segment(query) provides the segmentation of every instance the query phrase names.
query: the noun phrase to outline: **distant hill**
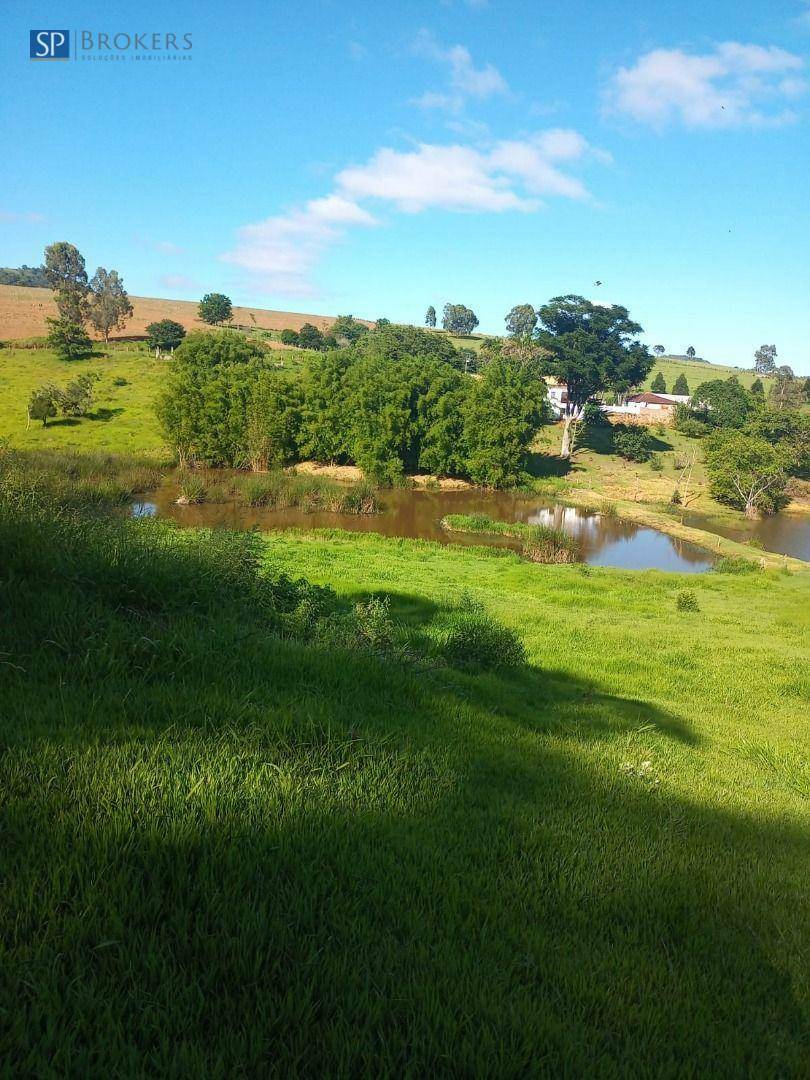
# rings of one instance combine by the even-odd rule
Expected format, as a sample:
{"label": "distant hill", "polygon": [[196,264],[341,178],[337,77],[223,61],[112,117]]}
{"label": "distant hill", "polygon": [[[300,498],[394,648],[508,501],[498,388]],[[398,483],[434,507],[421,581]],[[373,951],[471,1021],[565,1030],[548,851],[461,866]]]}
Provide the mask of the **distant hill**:
{"label": "distant hill", "polygon": [[710,363],[704,360],[697,362],[694,358],[663,356],[657,359],[647,379],[643,384],[645,389],[650,389],[653,381],[659,372],[663,374],[667,390],[671,393],[674,382],[682,373],[685,377],[691,394],[701,383],[714,379],[726,379],[734,375],[745,388],[750,388],[755,379],[760,377],[766,389],[770,381],[769,377],[761,377],[751,370],[745,370],[735,367]]}
{"label": "distant hill", "polygon": [[30,267],[24,264],[18,268],[12,268],[4,267],[0,268],[0,285],[11,285],[41,288],[50,288],[43,267]]}
{"label": "distant hill", "polygon": [[[45,292],[42,288],[0,284],[0,340],[19,339],[45,335],[49,331],[45,319],[56,316],[57,312],[52,293]],[[188,330],[211,328],[197,317],[197,302],[132,296],[133,314],[123,331],[113,337],[126,339],[145,336],[147,324],[167,318],[177,321]],[[287,328],[298,330],[307,322],[325,331],[334,323],[334,317],[293,312],[241,307],[233,307],[233,321],[237,326],[275,331]]]}

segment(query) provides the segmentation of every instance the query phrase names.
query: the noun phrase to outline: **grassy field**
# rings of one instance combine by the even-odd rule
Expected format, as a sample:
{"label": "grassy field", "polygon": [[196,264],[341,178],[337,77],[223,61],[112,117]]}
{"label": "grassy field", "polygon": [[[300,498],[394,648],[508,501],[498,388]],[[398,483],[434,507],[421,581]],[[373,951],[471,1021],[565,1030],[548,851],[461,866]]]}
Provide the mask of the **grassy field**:
{"label": "grassy field", "polygon": [[[274,632],[248,561],[222,537],[183,532],[181,545],[151,523],[35,521],[0,513],[0,681],[3,703],[0,990],[6,1075],[551,1076],[800,1076],[806,1063],[807,979],[807,640],[810,576],[778,574],[683,576],[529,565],[511,554],[336,533],[271,535],[264,551],[266,569],[334,586],[346,605],[385,592],[393,619],[415,632],[433,625],[467,593],[526,642],[529,664],[515,669],[470,673],[372,647],[354,649]],[[700,610],[680,611],[677,598],[687,585]]]}
{"label": "grassy field", "polygon": [[[661,372],[664,376],[668,393],[672,393],[675,380],[682,374],[686,377],[690,393],[694,392],[701,383],[715,379],[726,379],[734,375],[743,387],[749,388],[758,376],[751,370],[741,370],[735,367],[674,359],[663,357],[656,360],[644,384],[644,389],[649,389],[657,374]],[[767,377],[761,377],[766,393],[772,380]]]}
{"label": "grassy field", "polygon": [[[112,451],[122,453],[149,453],[164,457],[168,451],[155,417],[153,404],[166,364],[166,359],[156,359],[143,343],[120,343],[107,346],[95,345],[95,354],[87,359],[67,362],[58,359],[50,349],[0,348],[0,434],[17,447]],[[102,377],[94,386],[94,412],[87,417],[53,419],[44,427],[40,421],[27,424],[27,405],[32,390],[47,382],[63,386],[82,372],[96,372]],[[291,370],[303,364],[306,353],[292,349],[271,353],[272,361]]]}

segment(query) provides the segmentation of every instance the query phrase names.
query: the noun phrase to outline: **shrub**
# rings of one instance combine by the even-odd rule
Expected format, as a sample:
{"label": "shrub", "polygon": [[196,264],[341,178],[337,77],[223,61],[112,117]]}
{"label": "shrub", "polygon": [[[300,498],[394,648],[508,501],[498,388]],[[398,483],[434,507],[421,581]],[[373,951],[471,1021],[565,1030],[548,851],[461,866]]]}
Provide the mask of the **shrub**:
{"label": "shrub", "polygon": [[647,429],[640,425],[615,424],[613,431],[613,441],[616,452],[620,457],[637,462],[647,461],[651,456],[652,437]]}
{"label": "shrub", "polygon": [[727,556],[723,556],[714,563],[713,571],[717,573],[744,574],[757,572],[761,569],[755,562],[741,557]]}
{"label": "shrub", "polygon": [[676,606],[678,611],[687,612],[698,612],[700,609],[696,594],[690,590],[681,590],[676,597]]}
{"label": "shrub", "polygon": [[498,622],[486,613],[482,605],[465,595],[457,609],[446,614],[440,622],[435,638],[437,653],[451,666],[469,670],[481,670],[516,667],[526,663],[526,652],[524,644],[514,631]]}
{"label": "shrub", "polygon": [[116,387],[121,387],[129,385],[128,379],[118,376],[112,380],[112,385]]}
{"label": "shrub", "polygon": [[676,429],[682,434],[691,438],[701,438],[705,436],[709,433],[710,429],[709,425],[702,421],[692,418],[676,422]]}
{"label": "shrub", "polygon": [[59,359],[70,361],[84,358],[90,355],[92,351],[92,342],[81,324],[65,318],[47,318],[46,321],[51,328],[47,338],[47,343],[56,353]]}
{"label": "shrub", "polygon": [[284,328],[280,334],[280,339],[281,343],[290,346],[299,346],[299,335],[294,329]]}
{"label": "shrub", "polygon": [[650,468],[654,471],[659,472],[663,470],[663,463],[659,454],[652,454],[650,458]]}

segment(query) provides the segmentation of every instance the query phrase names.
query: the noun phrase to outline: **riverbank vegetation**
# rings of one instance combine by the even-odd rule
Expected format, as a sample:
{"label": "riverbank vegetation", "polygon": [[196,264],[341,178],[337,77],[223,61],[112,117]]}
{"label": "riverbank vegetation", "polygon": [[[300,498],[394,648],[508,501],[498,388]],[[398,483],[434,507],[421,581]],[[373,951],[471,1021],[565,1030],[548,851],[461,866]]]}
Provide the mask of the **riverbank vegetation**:
{"label": "riverbank vegetation", "polygon": [[536,367],[509,356],[493,357],[477,381],[462,371],[457,352],[448,340],[418,329],[385,325],[362,335],[349,346],[312,359],[300,378],[269,370],[262,354],[252,343],[233,333],[189,335],[170,360],[156,411],[167,438],[184,464],[251,468],[258,471],[308,458],[321,463],[357,464],[376,484],[401,484],[410,471],[464,478],[485,486],[504,487],[518,483],[525,468],[529,446],[544,416],[545,386]]}
{"label": "riverbank vegetation", "polygon": [[449,532],[488,536],[501,536],[522,541],[522,554],[531,561],[541,563],[566,563],[577,562],[581,557],[580,546],[576,538],[563,530],[544,525],[496,520],[483,513],[446,515],[441,522],[442,527]]}
{"label": "riverbank vegetation", "polygon": [[808,932],[804,881],[807,772],[796,743],[806,733],[808,576],[777,573],[700,575],[689,582],[696,603],[684,607],[682,576],[528,564],[512,553],[326,532],[258,535],[177,530],[166,523],[74,516],[45,499],[0,498],[0,673],[5,734],[0,776],[5,834],[0,857],[7,928],[0,941],[6,1055],[19,1075],[42,1075],[58,1060],[78,1075],[117,1074],[146,1059],[156,1073],[436,1074],[446,1071],[448,1046],[464,1074],[525,1075],[541,1060],[555,1074],[642,1073],[656,1060],[660,1071],[799,1075],[808,1007],[802,947]]}

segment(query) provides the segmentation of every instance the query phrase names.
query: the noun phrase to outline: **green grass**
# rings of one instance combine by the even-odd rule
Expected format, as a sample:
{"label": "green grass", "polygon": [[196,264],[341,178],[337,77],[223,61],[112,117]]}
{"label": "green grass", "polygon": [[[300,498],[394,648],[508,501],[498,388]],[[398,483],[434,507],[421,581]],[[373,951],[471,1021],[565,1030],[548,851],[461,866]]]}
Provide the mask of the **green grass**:
{"label": "green grass", "polygon": [[[166,359],[156,359],[143,343],[95,345],[93,357],[77,361],[62,361],[49,349],[0,348],[0,434],[16,446],[26,448],[72,449],[169,456],[169,451],[154,413],[154,401],[167,365]],[[45,427],[39,421],[27,425],[27,407],[31,392],[46,382],[64,385],[82,372],[97,372],[102,377],[94,387],[94,409],[89,417],[52,419]],[[292,371],[302,367],[311,352],[293,349],[269,353],[269,359]]]}
{"label": "green grass", "polygon": [[[659,371],[663,373],[668,393],[672,393],[674,384],[679,375],[684,374],[687,380],[690,394],[694,392],[701,383],[715,379],[724,379],[735,376],[743,387],[749,388],[758,376],[752,370],[742,370],[736,367],[715,364],[677,360],[664,357],[656,361],[643,385],[645,389],[650,389],[653,381]],[[766,392],[772,380],[767,377],[762,377]]]}
{"label": "green grass", "polygon": [[0,999],[8,1075],[657,1076],[799,1076],[806,1065],[807,978],[807,641],[810,575],[704,575],[688,579],[700,610],[677,611],[683,576],[528,564],[509,553],[329,532],[270,535],[263,551],[274,597],[285,595],[280,572],[334,588],[347,608],[386,593],[391,621],[415,636],[444,625],[462,596],[521,635],[530,663],[512,669],[473,672],[292,632],[254,579],[255,546],[147,523],[121,523],[105,538],[105,522],[34,522],[0,516],[0,694],[2,698]]}
{"label": "green grass", "polygon": [[441,522],[442,527],[450,532],[478,535],[501,536],[522,540],[522,554],[533,562],[552,563],[567,563],[580,561],[580,546],[576,538],[562,530],[543,525],[496,520],[483,513],[446,515]]}

